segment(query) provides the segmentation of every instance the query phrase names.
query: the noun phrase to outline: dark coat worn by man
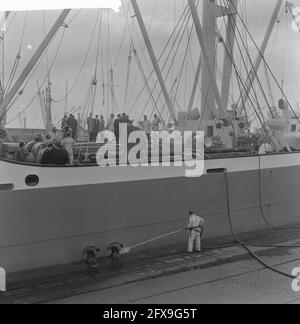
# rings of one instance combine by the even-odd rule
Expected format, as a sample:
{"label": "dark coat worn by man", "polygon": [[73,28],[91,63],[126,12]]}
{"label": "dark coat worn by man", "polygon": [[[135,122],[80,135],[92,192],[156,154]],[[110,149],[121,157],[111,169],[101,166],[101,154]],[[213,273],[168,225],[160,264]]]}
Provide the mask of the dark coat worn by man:
{"label": "dark coat worn by man", "polygon": [[121,115],[116,116],[118,117],[114,122],[114,127],[116,140],[119,141],[119,135],[120,123]]}
{"label": "dark coat worn by man", "polygon": [[68,152],[61,146],[57,146],[59,145],[55,146],[51,153],[51,155],[52,163],[56,165],[66,165],[70,163],[69,156]]}
{"label": "dark coat worn by man", "polygon": [[53,163],[52,160],[52,149],[53,151],[52,147],[47,147],[44,151],[42,155],[40,163],[43,164],[48,165]]}

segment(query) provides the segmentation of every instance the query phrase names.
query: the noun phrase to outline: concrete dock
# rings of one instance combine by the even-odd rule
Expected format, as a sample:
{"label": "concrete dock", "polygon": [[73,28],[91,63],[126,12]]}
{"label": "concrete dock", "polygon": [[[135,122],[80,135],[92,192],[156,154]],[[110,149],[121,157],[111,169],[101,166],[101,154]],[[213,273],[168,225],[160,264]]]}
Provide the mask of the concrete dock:
{"label": "concrete dock", "polygon": [[[202,253],[189,254],[184,251],[186,247],[181,245],[168,247],[163,249],[158,248],[135,252],[123,256],[118,262],[112,263],[109,258],[99,259],[99,274],[93,276],[87,275],[84,262],[8,275],[8,292],[0,294],[0,304],[13,303],[21,304],[40,303],[77,304],[87,303],[98,304],[173,304],[258,303],[262,304],[279,303],[300,303],[300,292],[293,291],[292,286],[293,279],[279,274],[266,268],[251,257],[249,253],[241,246],[235,245],[232,237],[226,237],[215,240],[204,241],[204,248]],[[270,229],[253,233],[247,233],[240,236],[243,242],[247,242],[257,246],[248,246],[263,262],[275,269],[285,273],[291,275],[294,268],[300,267],[300,224],[294,226],[299,229],[279,230]]]}

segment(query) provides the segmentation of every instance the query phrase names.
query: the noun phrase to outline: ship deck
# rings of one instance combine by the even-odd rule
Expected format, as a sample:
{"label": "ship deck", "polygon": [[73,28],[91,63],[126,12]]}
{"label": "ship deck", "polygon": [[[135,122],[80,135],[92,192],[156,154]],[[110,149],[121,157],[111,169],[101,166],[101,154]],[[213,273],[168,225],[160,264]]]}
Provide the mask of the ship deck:
{"label": "ship deck", "polygon": [[[300,295],[292,290],[292,279],[285,277],[265,268],[251,257],[241,246],[235,246],[232,237],[225,237],[215,240],[205,240],[203,254],[186,254],[184,245],[170,246],[163,249],[158,248],[130,253],[122,256],[118,262],[112,264],[110,258],[99,259],[100,273],[92,277],[86,273],[85,263],[78,263],[11,274],[8,275],[8,292],[0,294],[0,304],[13,303],[23,304],[40,303],[74,303],[117,304],[122,303],[129,304],[136,303],[140,304],[221,303],[300,303]],[[266,263],[281,271],[291,274],[293,269],[300,266],[300,229],[280,230],[269,229],[240,235],[242,241],[268,245],[250,248]],[[278,244],[292,247],[271,247]]]}

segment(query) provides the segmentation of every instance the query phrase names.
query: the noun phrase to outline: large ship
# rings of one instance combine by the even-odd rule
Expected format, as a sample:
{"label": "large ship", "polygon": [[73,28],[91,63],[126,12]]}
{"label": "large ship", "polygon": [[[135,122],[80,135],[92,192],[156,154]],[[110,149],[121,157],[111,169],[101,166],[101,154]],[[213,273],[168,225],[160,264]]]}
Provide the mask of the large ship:
{"label": "large ship", "polygon": [[[170,117],[169,128],[180,130],[205,131],[206,140],[204,174],[200,177],[187,177],[185,166],[141,166],[135,167],[124,165],[101,167],[92,163],[80,163],[70,166],[47,166],[34,163],[20,163],[5,157],[0,162],[0,265],[11,272],[79,261],[82,257],[82,250],[88,246],[98,246],[103,254],[107,254],[107,246],[112,242],[119,242],[129,246],[185,227],[189,210],[196,210],[206,221],[205,238],[230,236],[230,227],[228,221],[228,196],[230,204],[234,229],[237,233],[259,230],[268,226],[291,226],[299,221],[300,200],[298,187],[300,180],[299,121],[297,115],[281,87],[282,97],[277,108],[268,103],[269,113],[263,114],[259,101],[267,100],[264,89],[269,87],[260,83],[258,72],[263,64],[269,79],[272,72],[264,57],[271,35],[281,10],[292,10],[289,3],[285,9],[282,0],[276,1],[262,45],[258,47],[256,60],[249,57],[250,71],[246,76],[239,73],[235,59],[242,43],[239,28],[243,21],[238,9],[238,0],[221,1],[203,0],[198,2],[188,0],[181,19],[187,17],[196,40],[200,45],[198,66],[191,78],[192,92],[188,109],[176,115],[174,107],[176,99],[172,97],[154,50],[137,1],[132,0],[130,12],[134,12],[135,23],[141,33],[159,86]],[[70,10],[64,10],[24,70],[7,92],[3,91],[1,103],[1,118],[7,114],[22,86],[57,32],[63,25]],[[155,245],[163,246],[187,241],[186,233],[182,232],[150,244],[146,248]],[[217,82],[216,46],[225,46],[221,87]],[[200,84],[202,93],[201,118],[195,118],[195,94]],[[232,94],[236,103],[229,109],[229,99],[234,73],[240,87],[240,94]],[[259,140],[255,142],[249,119],[250,110],[259,122]],[[223,37],[220,32],[220,18],[224,21],[226,33]],[[3,150],[11,146],[4,141],[1,146]],[[198,13],[201,3],[203,7],[201,20]],[[261,94],[257,96],[257,84],[261,85]],[[134,42],[131,38],[131,51],[135,51]],[[242,32],[247,33],[246,23]],[[112,101],[115,94],[111,91]],[[189,34],[184,30],[182,35]]]}

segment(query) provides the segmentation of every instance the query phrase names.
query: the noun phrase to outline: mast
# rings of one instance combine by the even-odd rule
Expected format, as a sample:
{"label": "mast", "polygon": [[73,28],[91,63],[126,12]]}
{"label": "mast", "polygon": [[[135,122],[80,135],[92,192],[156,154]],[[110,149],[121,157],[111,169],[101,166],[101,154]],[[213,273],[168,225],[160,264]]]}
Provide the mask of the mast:
{"label": "mast", "polygon": [[111,100],[112,112],[113,114],[115,111],[115,105],[118,111],[119,110],[118,107],[115,94],[115,90],[114,77],[114,72],[112,68],[110,70],[110,87],[112,102]]}
{"label": "mast", "polygon": [[[215,5],[215,0],[203,0],[203,30],[199,17],[196,5],[194,0],[188,0],[188,2],[202,52],[202,56],[205,64],[202,70],[202,89],[205,97],[202,106],[202,120],[213,120],[214,118],[218,118],[221,112],[222,117],[225,113],[218,87],[216,80],[215,57],[216,52],[215,48],[216,44],[216,18],[218,17],[216,9],[221,8]],[[215,106],[215,102],[216,100],[219,111],[216,111]]]}
{"label": "mast", "polygon": [[227,109],[229,100],[229,94],[232,75],[233,66],[232,61],[233,63],[233,58],[235,39],[237,16],[238,0],[228,0],[229,10],[228,14],[228,18],[226,32],[227,35],[226,38],[224,58],[223,65],[222,82],[221,95],[223,107]]}
{"label": "mast", "polygon": [[3,101],[0,106],[0,121],[4,117],[7,109],[18,92],[19,92],[22,85],[35,66],[57,32],[63,24],[71,9],[64,9],[45,38],[42,42],[33,56],[27,64],[23,71],[9,92],[4,96]]}
{"label": "mast", "polygon": [[64,109],[64,114],[67,114],[68,110],[68,80],[66,80],[65,96]]}
{"label": "mast", "polygon": [[[214,110],[216,101],[215,96],[216,88],[214,91],[212,86],[217,87],[212,84],[216,82],[215,60],[216,58],[216,17],[211,16],[213,12],[214,14],[215,0],[211,1],[203,0],[203,33],[205,37],[207,49],[207,54],[210,58],[207,64],[207,58],[202,70],[201,80],[201,84],[203,95],[202,99],[201,118],[203,120],[213,120],[215,117],[211,109],[212,107]],[[194,2],[192,5],[194,12],[194,17],[196,14],[196,7]],[[219,93],[216,95],[220,97]]]}
{"label": "mast", "polygon": [[139,25],[141,31],[148,51],[151,60],[159,82],[160,84],[161,89],[165,99],[168,110],[173,121],[176,122],[176,117],[171,100],[164,81],[161,72],[155,53],[153,48],[144,22],[138,5],[136,0],[131,0],[132,5]]}
{"label": "mast", "polygon": [[51,87],[51,83],[49,78],[48,83],[48,85],[47,85],[45,90],[46,94],[46,128],[49,132],[50,131],[53,125],[52,124],[52,102]]}
{"label": "mast", "polygon": [[[5,38],[6,26],[6,22],[11,12],[10,11],[6,11],[3,15],[3,16],[0,22],[0,37],[1,57],[0,70],[1,68],[0,77],[0,104],[2,103],[4,94],[5,82]],[[3,123],[5,126],[6,122],[6,114],[3,119]]]}
{"label": "mast", "polygon": [[197,88],[199,80],[201,70],[202,62],[202,57],[200,56],[196,70],[196,73],[194,82],[192,92],[189,103],[187,112],[188,111],[189,113],[193,108],[193,106],[195,98]]}
{"label": "mast", "polygon": [[240,104],[238,112],[238,116],[240,116],[241,115],[243,111],[247,101],[254,82],[257,77],[257,74],[264,57],[265,52],[269,41],[276,22],[281,8],[283,3],[283,0],[277,0],[276,6],[275,7],[271,18],[262,44],[254,65],[253,69],[247,78],[245,90],[239,101],[240,101]]}
{"label": "mast", "polygon": [[21,112],[18,113],[20,128],[22,129],[26,129],[27,127],[26,113],[23,114],[23,116]]}
{"label": "mast", "polygon": [[44,124],[45,128],[47,128],[47,124],[46,109],[46,105],[44,91],[41,91],[41,89],[38,80],[37,83],[38,91],[38,95],[40,102],[41,110]]}

